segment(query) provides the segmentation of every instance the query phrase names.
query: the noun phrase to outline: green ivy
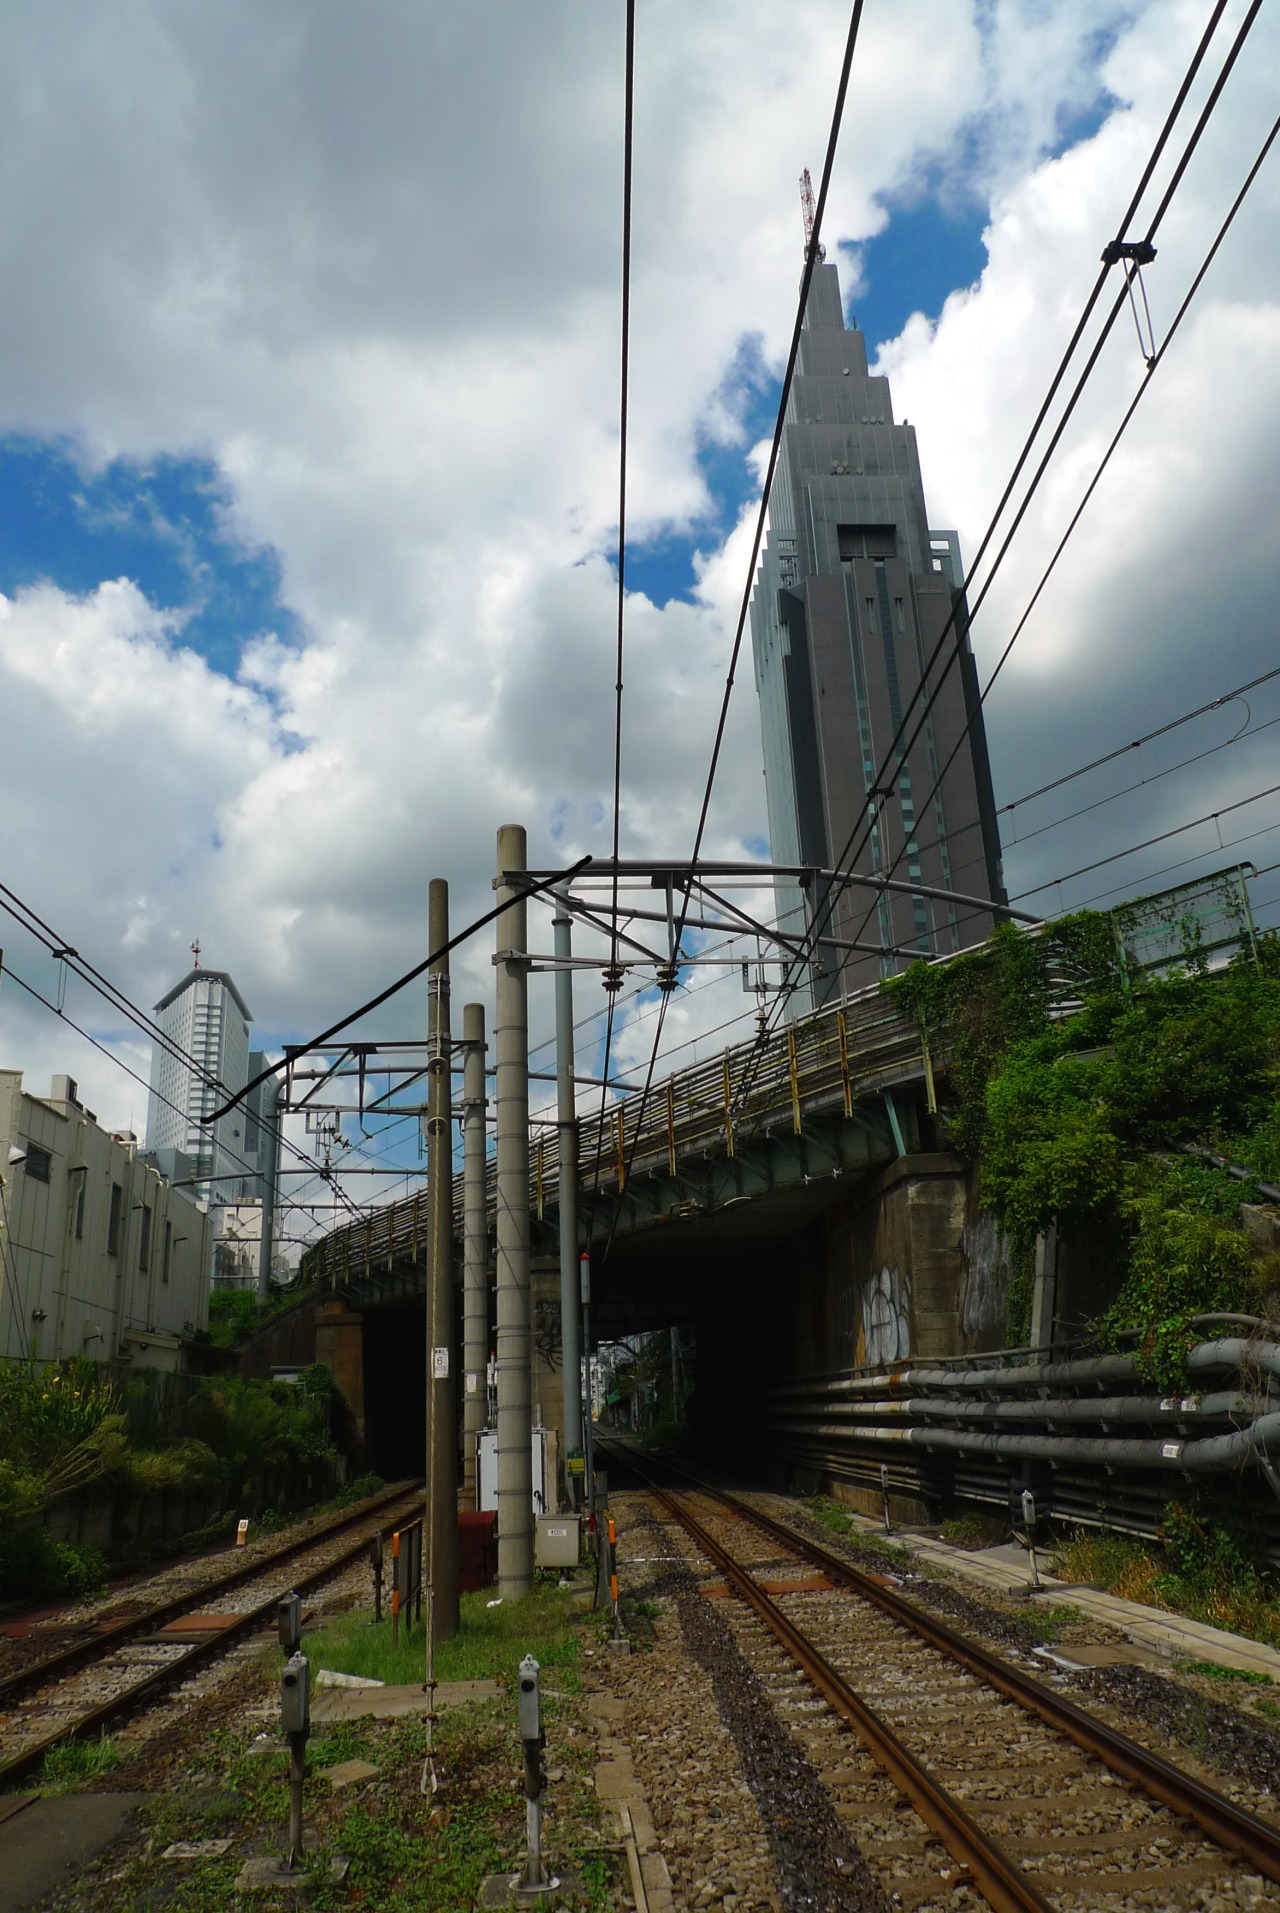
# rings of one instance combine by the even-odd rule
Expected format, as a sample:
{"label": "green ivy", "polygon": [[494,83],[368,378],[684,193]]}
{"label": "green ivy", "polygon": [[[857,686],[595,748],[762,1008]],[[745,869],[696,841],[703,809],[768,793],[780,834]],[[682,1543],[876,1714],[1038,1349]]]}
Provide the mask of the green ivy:
{"label": "green ivy", "polygon": [[944,1086],[948,1140],[978,1166],[980,1196],[1012,1245],[1015,1270],[1008,1303],[1009,1340],[1026,1337],[1030,1310],[1030,1254],[1036,1235],[1053,1221],[1068,1240],[1100,1227],[1128,1247],[1115,1300],[1100,1324],[1108,1341],[1137,1330],[1140,1360],[1150,1378],[1175,1383],[1194,1314],[1241,1309],[1252,1299],[1260,1277],[1236,1221],[1240,1202],[1257,1193],[1211,1165],[1171,1155],[1177,1144],[1207,1145],[1266,1178],[1280,1174],[1280,938],[1263,935],[1257,948],[1211,973],[1188,924],[1186,963],[1157,979],[1140,974],[1125,955],[1123,914],[1083,912],[1033,937],[1001,925],[984,948],[943,964],[918,963],[883,987],[951,1060]]}

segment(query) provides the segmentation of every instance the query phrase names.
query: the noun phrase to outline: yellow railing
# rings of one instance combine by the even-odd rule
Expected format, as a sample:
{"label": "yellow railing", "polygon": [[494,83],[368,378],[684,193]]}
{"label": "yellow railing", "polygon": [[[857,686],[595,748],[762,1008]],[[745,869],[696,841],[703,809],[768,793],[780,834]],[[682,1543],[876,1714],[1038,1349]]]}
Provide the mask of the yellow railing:
{"label": "yellow railing", "polygon": [[[782,1125],[798,1136],[811,1116],[836,1112],[851,1116],[856,1098],[912,1076],[924,1076],[931,1092],[938,1047],[927,1050],[919,1028],[905,1020],[887,996],[870,992],[773,1033],[766,1041],[751,1041],[680,1071],[653,1086],[647,1099],[639,1092],[580,1116],[580,1184],[623,1193],[628,1176],[655,1170],[675,1176],[681,1157],[714,1153],[733,1157],[751,1138]],[[313,1279],[337,1286],[425,1257],[427,1206],[421,1191],[333,1231],[304,1258],[305,1273]],[[530,1148],[530,1211],[540,1219],[556,1207],[559,1178],[558,1139],[553,1126],[536,1135]],[[461,1232],[463,1190],[455,1177],[454,1217]],[[489,1165],[490,1201],[494,1173]]]}

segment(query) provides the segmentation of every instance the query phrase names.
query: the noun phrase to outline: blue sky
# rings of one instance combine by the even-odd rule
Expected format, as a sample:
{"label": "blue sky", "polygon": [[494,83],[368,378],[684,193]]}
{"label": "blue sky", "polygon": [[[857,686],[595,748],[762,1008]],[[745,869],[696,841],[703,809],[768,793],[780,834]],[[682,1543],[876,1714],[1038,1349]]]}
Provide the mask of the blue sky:
{"label": "blue sky", "polygon": [[214,668],[234,677],[244,643],[270,629],[285,638],[295,634],[295,622],[280,598],[280,567],[270,550],[249,550],[227,532],[225,490],[212,463],[198,458],[163,458],[144,465],[120,459],[99,470],[86,469],[66,442],[8,436],[0,441],[0,591],[9,594],[43,580],[75,594],[90,592],[104,581],[127,576],[156,607],[181,613],[185,620],[175,640],[200,652]]}
{"label": "blue sky", "polygon": [[[850,295],[859,275],[855,254],[842,248],[839,258],[847,321],[863,330],[872,362],[881,343],[898,335],[914,311],[936,320],[948,295],[977,281],[987,258],[981,238],[987,221],[986,207],[973,203],[952,210],[936,195],[893,209],[884,231],[856,251],[861,260],[861,290]],[[710,548],[731,529],[755,485],[743,453],[773,433],[781,383],[753,367],[751,353],[744,352],[735,371],[743,428],[742,442],[732,445],[708,441],[700,447],[697,461],[712,502],[708,517],[688,533],[670,533],[627,549],[627,584],[661,605],[673,597],[692,598],[694,584],[693,553]]]}

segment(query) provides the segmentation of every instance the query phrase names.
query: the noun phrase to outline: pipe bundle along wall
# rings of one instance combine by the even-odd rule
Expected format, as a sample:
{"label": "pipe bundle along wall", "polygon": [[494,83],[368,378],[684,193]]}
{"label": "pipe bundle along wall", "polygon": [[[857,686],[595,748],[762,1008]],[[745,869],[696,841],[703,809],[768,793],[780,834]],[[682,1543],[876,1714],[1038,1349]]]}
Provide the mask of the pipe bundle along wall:
{"label": "pipe bundle along wall", "polygon": [[[1188,1374],[1199,1377],[1235,1372],[1250,1386],[1182,1396],[1052,1394],[1052,1389],[1097,1389],[1142,1379],[1132,1357],[1112,1356],[991,1368],[902,1368],[884,1373],[788,1384],[776,1390],[765,1412],[771,1434],[804,1442],[901,1444],[1003,1460],[1035,1460],[1181,1472],[1225,1472],[1280,1451],[1280,1394],[1271,1384],[1280,1374],[1280,1344],[1229,1337],[1199,1344],[1187,1357]],[[1092,1423],[1104,1431],[1097,1435],[994,1431],[980,1423]],[[1146,1438],[1108,1434],[1114,1423],[1155,1425],[1157,1432]],[[1233,1424],[1221,1432],[1187,1437],[1185,1431],[1213,1420]],[[962,1399],[899,1393],[910,1388],[951,1391]],[[978,1393],[1016,1396],[1014,1400],[963,1399]]]}

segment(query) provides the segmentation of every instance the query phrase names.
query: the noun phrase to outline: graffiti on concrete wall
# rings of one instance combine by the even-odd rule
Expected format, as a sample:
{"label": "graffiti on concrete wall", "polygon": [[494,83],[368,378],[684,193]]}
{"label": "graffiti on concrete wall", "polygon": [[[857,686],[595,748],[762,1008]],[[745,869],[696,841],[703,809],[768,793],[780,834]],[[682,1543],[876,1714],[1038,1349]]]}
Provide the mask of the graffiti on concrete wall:
{"label": "graffiti on concrete wall", "polygon": [[967,1268],[962,1329],[966,1336],[980,1338],[1003,1333],[1009,1280],[1009,1245],[989,1213],[983,1212],[964,1229],[964,1255]]}
{"label": "graffiti on concrete wall", "polygon": [[863,1362],[870,1365],[900,1361],[910,1353],[910,1279],[895,1266],[886,1264],[867,1278],[861,1291]]}

